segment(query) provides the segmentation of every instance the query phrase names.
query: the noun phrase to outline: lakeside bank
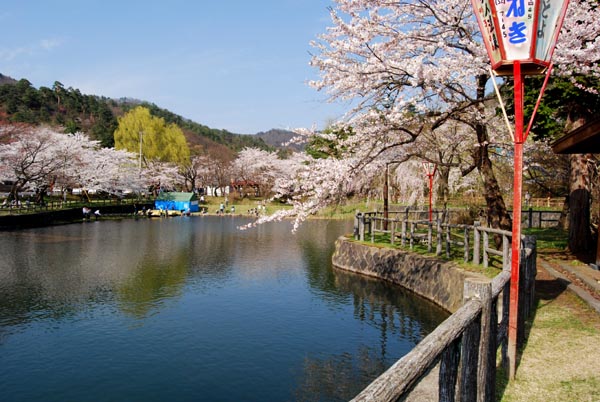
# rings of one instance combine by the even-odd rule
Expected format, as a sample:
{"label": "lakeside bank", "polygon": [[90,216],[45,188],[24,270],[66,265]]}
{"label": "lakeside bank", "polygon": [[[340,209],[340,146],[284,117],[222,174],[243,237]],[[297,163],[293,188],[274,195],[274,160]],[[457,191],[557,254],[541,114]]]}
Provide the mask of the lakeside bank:
{"label": "lakeside bank", "polygon": [[[526,340],[519,354],[516,379],[508,382],[503,373],[492,379],[496,382],[493,400],[519,402],[558,400],[572,400],[591,401],[600,400],[599,360],[593,358],[600,334],[600,317],[597,313],[597,304],[589,301],[598,300],[598,293],[590,286],[582,288],[573,283],[553,274],[547,266],[556,264],[546,256],[537,258],[539,267],[535,280],[535,296],[532,316],[525,323]],[[463,292],[460,280],[449,275],[445,277],[438,274],[444,270],[454,271],[453,267],[434,258],[408,252],[339,238],[332,261],[337,268],[397,283],[442,306],[452,305],[451,300],[459,300]],[[410,401],[438,401],[439,389],[439,365],[430,371],[405,398]],[[585,369],[577,368],[576,361],[586,362]],[[581,294],[594,291],[585,298]],[[408,374],[405,370],[398,380]],[[468,272],[465,278],[472,277],[472,273]],[[362,400],[360,395],[354,400]],[[454,292],[454,298],[448,295]],[[457,273],[463,271],[458,267]]]}

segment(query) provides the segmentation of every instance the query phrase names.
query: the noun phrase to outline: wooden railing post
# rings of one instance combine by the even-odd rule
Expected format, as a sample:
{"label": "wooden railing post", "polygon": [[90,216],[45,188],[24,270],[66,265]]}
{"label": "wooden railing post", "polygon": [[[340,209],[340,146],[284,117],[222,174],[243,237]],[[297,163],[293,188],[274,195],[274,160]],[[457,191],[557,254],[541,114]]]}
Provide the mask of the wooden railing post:
{"label": "wooden railing post", "polygon": [[460,359],[460,338],[458,338],[446,348],[442,354],[440,362],[438,385],[438,398],[439,402],[455,402],[456,387],[458,376],[458,371]]}
{"label": "wooden railing post", "polygon": [[391,245],[394,245],[395,243],[395,226],[396,220],[394,219],[392,220],[391,221],[391,228],[390,239]]}
{"label": "wooden railing post", "polygon": [[473,255],[473,264],[475,265],[479,265],[480,261],[480,248],[481,244],[480,235],[480,229],[479,231],[480,222],[476,221],[474,223],[474,234]]}
{"label": "wooden railing post", "polygon": [[527,285],[528,293],[529,300],[530,312],[534,310],[535,306],[535,279],[537,275],[537,240],[535,236],[525,236],[524,243],[525,248],[528,252],[527,257],[528,262],[526,276],[528,281]]}
{"label": "wooden railing post", "polygon": [[437,256],[440,256],[442,252],[442,223],[438,213],[437,222],[437,229],[436,227],[437,232],[437,236],[436,253]]}
{"label": "wooden railing post", "polygon": [[377,217],[372,217],[370,220],[369,228],[370,232],[371,243],[374,243],[375,240],[374,239],[376,228]]}
{"label": "wooden railing post", "polygon": [[464,261],[466,264],[469,260],[470,253],[469,240],[469,230],[468,226],[464,226],[464,236],[463,240],[464,244]]}
{"label": "wooden railing post", "polygon": [[[504,287],[502,294],[502,318],[501,322],[503,323],[502,330],[503,332],[501,337],[502,341],[501,352],[501,364],[505,371],[506,372],[516,372],[516,367],[512,369],[508,366],[511,362],[508,357],[508,322],[509,318],[510,296],[510,282],[507,282]],[[505,269],[510,273],[510,267]]]}
{"label": "wooden railing post", "polygon": [[536,263],[536,240],[535,236],[524,236],[522,240],[521,255],[519,267],[520,269],[519,301],[518,322],[517,345],[520,346],[523,344],[525,336],[525,321],[529,316],[533,308],[535,287]]}
{"label": "wooden railing post", "polygon": [[365,231],[365,219],[364,214],[359,213],[358,215],[359,225],[359,239],[360,241],[364,241]]}
{"label": "wooden railing post", "polygon": [[451,228],[449,224],[446,227],[446,257],[449,258],[451,257],[451,249],[450,251],[451,243]]}
{"label": "wooden railing post", "polygon": [[511,240],[508,235],[504,235],[502,236],[503,244],[503,250],[502,254],[503,262],[503,270],[510,270],[511,268],[511,257],[510,259],[511,251]]}
{"label": "wooden railing post", "polygon": [[406,221],[406,219],[402,221],[401,228],[401,246],[405,247],[406,243],[407,219]]}
{"label": "wooden railing post", "polygon": [[484,268],[488,268],[489,260],[488,250],[489,246],[489,235],[487,231],[483,231],[483,245],[482,249],[483,253],[483,266]]}
{"label": "wooden railing post", "polygon": [[433,249],[433,243],[432,245],[433,239],[432,233],[433,229],[433,224],[430,220],[428,223],[428,252],[431,253]]}
{"label": "wooden railing post", "polygon": [[357,211],[354,218],[353,234],[355,240],[360,240],[360,235],[361,229],[360,231],[362,213],[359,211]]}
{"label": "wooden railing post", "polygon": [[[477,401],[478,381],[479,346],[481,337],[482,316],[478,315],[476,319],[467,326],[462,336],[461,349],[461,359],[458,396],[459,401],[464,402]],[[477,299],[481,300],[481,295],[485,293],[482,289],[486,285],[483,281],[473,278],[469,278],[464,281],[463,302],[465,303],[473,299]]]}
{"label": "wooden railing post", "polygon": [[[497,326],[497,321],[493,320],[494,316],[492,313],[492,287],[491,282],[485,281],[478,285],[477,289],[479,298],[482,304],[481,320],[477,382],[477,402],[485,402],[493,400],[494,396],[493,392],[495,379],[495,338],[492,338],[492,332],[491,327]],[[494,353],[492,359],[492,350]]]}

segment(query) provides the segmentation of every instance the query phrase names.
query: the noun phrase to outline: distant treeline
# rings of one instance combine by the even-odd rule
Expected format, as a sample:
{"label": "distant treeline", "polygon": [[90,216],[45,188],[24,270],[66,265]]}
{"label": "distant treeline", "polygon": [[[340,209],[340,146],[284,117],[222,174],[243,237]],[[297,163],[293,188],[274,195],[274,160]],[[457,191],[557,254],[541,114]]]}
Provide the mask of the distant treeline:
{"label": "distant treeline", "polygon": [[16,80],[0,74],[0,121],[19,122],[37,125],[44,124],[63,127],[65,132],[71,133],[83,131],[106,147],[114,146],[114,132],[118,125],[117,117],[140,105],[148,108],[152,115],[163,118],[167,123],[175,123],[183,130],[205,138],[212,142],[223,145],[235,152],[247,147],[269,148],[262,139],[251,135],[243,135],[232,133],[226,130],[213,129],[180,116],[151,103],[125,98],[119,100],[93,95],[84,95],[77,89],[64,87],[62,83],[56,81],[52,88],[44,87],[37,89],[26,79]]}

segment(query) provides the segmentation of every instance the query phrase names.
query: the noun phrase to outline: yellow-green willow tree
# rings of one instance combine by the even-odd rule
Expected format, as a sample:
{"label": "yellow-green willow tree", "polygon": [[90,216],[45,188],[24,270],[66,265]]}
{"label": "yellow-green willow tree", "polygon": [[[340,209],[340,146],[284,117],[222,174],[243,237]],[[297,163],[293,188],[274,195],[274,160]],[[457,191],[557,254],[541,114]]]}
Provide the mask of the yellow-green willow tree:
{"label": "yellow-green willow tree", "polygon": [[152,116],[148,108],[138,106],[118,119],[118,127],[114,134],[116,150],[122,149],[138,154],[141,162],[145,165],[150,161],[172,162],[182,166],[190,163],[190,151],[182,130],[175,124],[166,124],[163,118]]}

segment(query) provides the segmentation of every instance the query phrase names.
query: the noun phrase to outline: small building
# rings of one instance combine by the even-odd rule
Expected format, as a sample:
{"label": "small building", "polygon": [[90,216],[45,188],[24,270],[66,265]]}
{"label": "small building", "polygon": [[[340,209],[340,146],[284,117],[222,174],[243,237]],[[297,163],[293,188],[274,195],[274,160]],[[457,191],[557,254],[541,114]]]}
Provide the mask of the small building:
{"label": "small building", "polygon": [[191,192],[161,192],[155,201],[155,209],[159,209],[167,211],[199,212],[199,208],[198,199],[195,193]]}

